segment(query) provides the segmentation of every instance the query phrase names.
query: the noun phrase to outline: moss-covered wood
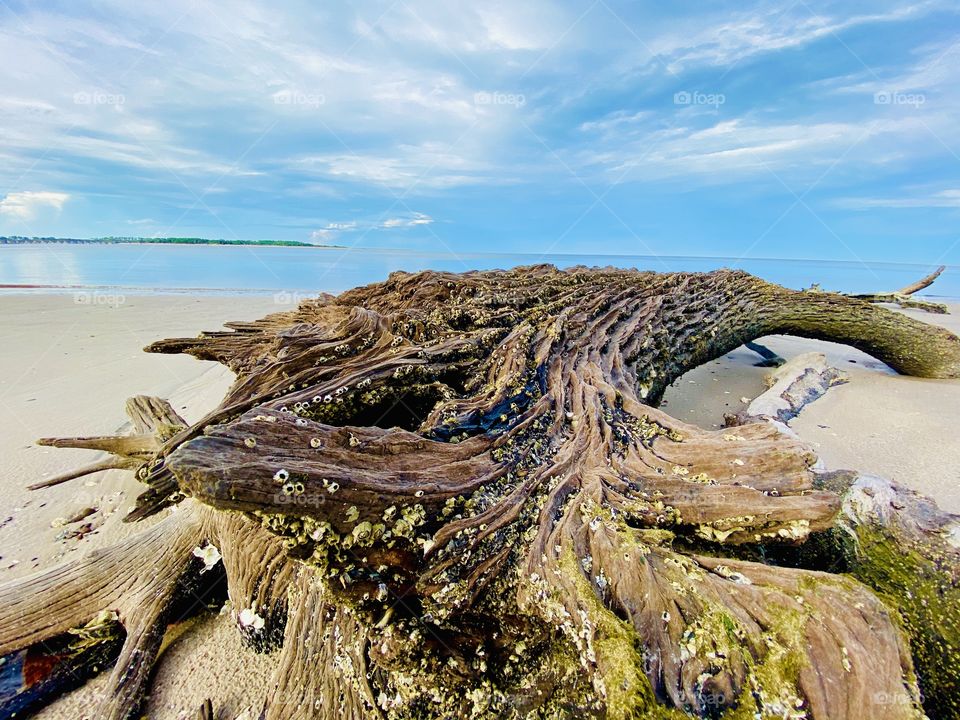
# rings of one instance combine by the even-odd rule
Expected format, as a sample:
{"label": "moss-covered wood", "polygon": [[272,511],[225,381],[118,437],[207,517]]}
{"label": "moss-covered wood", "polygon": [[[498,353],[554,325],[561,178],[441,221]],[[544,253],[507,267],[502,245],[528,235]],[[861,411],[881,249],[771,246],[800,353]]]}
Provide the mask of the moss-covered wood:
{"label": "moss-covered wood", "polygon": [[[960,340],[951,334],[858,300],[827,293],[792,292],[740,272],[670,274],[537,266],[506,272],[393,274],[386,282],[303,303],[298,309],[195,338],[157,342],[150,351],[188,353],[227,364],[239,377],[219,408],[193,427],[142,433],[141,450],[115,440],[125,459],[150,450],[137,475],[148,485],[131,520],[179,506],[130,545],[0,589],[0,607],[32,612],[17,630],[10,611],[0,610],[0,654],[71,626],[94,606],[143,601],[154,568],[166,568],[164,590],[175,595],[181,574],[200,572],[190,550],[214,545],[221,554],[238,628],[257,649],[281,648],[280,671],[265,710],[268,718],[667,717],[905,718],[923,715],[909,646],[891,607],[853,577],[740,560],[741,549],[795,544],[836,525],[841,496],[814,486],[812,451],[767,422],[710,432],[679,422],[655,407],[665,388],[687,370],[763,335],[780,332],[837,340],[863,349],[903,372],[930,377],[960,377]],[[133,639],[125,647],[107,717],[122,717],[137,708],[125,677],[139,690],[153,656]],[[98,595],[67,600],[41,617],[36,593],[65,592],[129,553],[138,553]],[[119,614],[131,639],[130,628],[163,627],[164,617],[156,609]]]}

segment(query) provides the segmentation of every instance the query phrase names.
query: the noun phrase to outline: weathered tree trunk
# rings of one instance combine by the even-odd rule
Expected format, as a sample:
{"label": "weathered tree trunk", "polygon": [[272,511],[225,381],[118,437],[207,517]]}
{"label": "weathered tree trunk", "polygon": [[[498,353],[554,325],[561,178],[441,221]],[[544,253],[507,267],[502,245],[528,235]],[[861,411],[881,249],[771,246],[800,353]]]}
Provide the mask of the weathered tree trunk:
{"label": "weathered tree trunk", "polygon": [[948,332],[834,293],[791,292],[741,272],[672,275],[538,266],[506,272],[392,274],[389,280],[197,338],[157,342],[149,350],[188,353],[227,364],[239,377],[220,407],[193,427],[140,437],[61,441],[61,445],[104,448],[143,461],[137,474],[147,485],[133,520],[178,504],[177,511],[119,547],[0,588],[0,653],[10,653],[83,624],[101,608],[116,608],[128,636],[103,716],[132,714],[162,629],[164,600],[200,569],[191,552],[210,542],[222,552],[232,606],[242,632],[258,648],[282,645],[281,667],[265,711],[267,718],[546,717],[735,717],[900,718],[922,716],[910,647],[888,604],[851,577],[742,560],[757,549],[796,544],[837,526],[841,495],[815,486],[814,454],[800,442],[762,421],[713,432],[684,424],[655,408],[666,387],[684,372],[764,334],[785,333],[834,340],[858,347],[907,374],[960,378],[960,340]]}

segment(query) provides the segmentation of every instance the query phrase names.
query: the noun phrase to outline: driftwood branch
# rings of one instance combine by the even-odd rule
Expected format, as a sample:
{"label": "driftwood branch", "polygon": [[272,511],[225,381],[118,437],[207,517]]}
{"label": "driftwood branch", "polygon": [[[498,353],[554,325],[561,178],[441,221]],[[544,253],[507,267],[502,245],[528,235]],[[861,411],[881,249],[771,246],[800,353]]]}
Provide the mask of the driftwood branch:
{"label": "driftwood branch", "polygon": [[928,287],[940,276],[946,267],[942,265],[937,269],[927,276],[897,291],[860,294],[854,294],[850,296],[872,303],[887,303],[896,304],[904,308],[925,310],[925,311],[944,315],[948,310],[945,304],[928,301],[913,297],[915,293]]}
{"label": "driftwood branch", "polygon": [[[877,593],[881,586],[822,571],[847,554],[841,546],[805,568],[772,561],[837,530],[846,493],[825,485],[809,447],[783,431],[782,421],[835,380],[819,370],[780,377],[765,420],[709,432],[683,423],[656,408],[665,388],[684,372],[766,334],[785,333],[849,343],[906,373],[927,377],[960,378],[960,341],[953,334],[871,304],[836,294],[789,291],[738,271],[674,275],[537,266],[505,272],[392,274],[389,280],[196,338],[162,341],[149,349],[219,360],[238,374],[221,406],[191,427],[152,408],[130,436],[50,442],[106,450],[123,462],[139,461],[137,475],[147,486],[133,519],[176,506],[161,521],[115,548],[0,588],[0,652],[12,653],[85,624],[102,608],[116,608],[126,639],[102,715],[133,716],[164,621],[164,599],[190,581],[197,588],[203,557],[223,564],[232,614],[245,639],[259,651],[279,646],[282,670],[263,712],[270,718],[557,717],[759,716],[870,719],[921,717],[916,671],[950,675],[911,656],[909,640]],[[876,701],[894,696],[908,698],[897,706]]]}

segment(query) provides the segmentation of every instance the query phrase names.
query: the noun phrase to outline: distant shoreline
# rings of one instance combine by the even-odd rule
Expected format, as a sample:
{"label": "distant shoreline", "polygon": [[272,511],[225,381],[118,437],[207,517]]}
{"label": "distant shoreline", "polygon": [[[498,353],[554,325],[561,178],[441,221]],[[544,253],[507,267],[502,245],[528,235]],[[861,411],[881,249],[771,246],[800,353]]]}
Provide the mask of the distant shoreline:
{"label": "distant shoreline", "polygon": [[115,238],[111,237],[82,239],[78,238],[27,238],[16,236],[0,237],[0,245],[153,245],[202,246],[251,246],[274,247],[333,248],[345,249],[345,246],[322,244],[316,244],[299,241],[273,240],[237,240],[194,238]]}
{"label": "distant shoreline", "polygon": [[234,295],[243,296],[262,295],[296,295],[300,297],[324,295],[322,290],[298,288],[283,289],[273,288],[192,287],[85,284],[62,284],[0,283],[0,296],[7,294],[17,294],[17,291],[35,291],[28,294],[43,295],[47,294],[54,295],[66,294],[71,292],[118,293],[122,292],[134,295],[178,295],[211,296]]}

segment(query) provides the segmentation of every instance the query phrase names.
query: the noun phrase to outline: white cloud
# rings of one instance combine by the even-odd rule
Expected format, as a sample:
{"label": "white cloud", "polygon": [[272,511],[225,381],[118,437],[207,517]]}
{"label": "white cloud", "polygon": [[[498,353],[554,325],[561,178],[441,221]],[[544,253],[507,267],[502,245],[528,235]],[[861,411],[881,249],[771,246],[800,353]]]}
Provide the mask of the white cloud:
{"label": "white cloud", "polygon": [[376,29],[366,24],[365,33],[375,33],[394,41],[401,41],[430,50],[462,54],[462,62],[470,63],[477,53],[494,51],[525,52],[548,49],[564,36],[573,21],[568,9],[557,3],[528,0],[524,3],[517,3],[510,0],[489,0],[481,4],[459,0],[443,3],[415,2],[400,3],[393,12],[385,13]]}
{"label": "white cloud", "polygon": [[491,178],[484,172],[485,164],[471,157],[471,151],[463,151],[438,143],[424,143],[419,145],[399,145],[391,155],[382,155],[371,153],[347,153],[314,156],[301,159],[298,163],[308,170],[325,176],[367,183],[373,183],[400,189],[409,192],[417,188],[446,188],[490,182]]}
{"label": "white cloud", "polygon": [[923,153],[936,152],[929,128],[937,128],[931,119],[904,113],[894,117],[882,116],[870,121],[833,122],[810,119],[794,122],[771,122],[748,116],[716,122],[709,126],[664,128],[648,122],[642,132],[609,133],[599,140],[564,152],[565,162],[583,177],[598,171],[616,182],[647,182],[682,178],[686,181],[706,185],[758,180],[799,189],[806,183],[828,178],[838,179],[852,167],[877,168],[905,164]]}
{"label": "white cloud", "polygon": [[634,125],[645,119],[649,119],[653,114],[648,111],[640,111],[631,113],[624,110],[620,110],[607,114],[598,120],[585,122],[580,125],[580,130],[586,132],[608,132],[626,126]]}
{"label": "white cloud", "polygon": [[365,220],[357,220],[334,222],[330,222],[322,228],[311,232],[312,241],[330,241],[345,233],[356,231],[387,230],[415,227],[432,224],[435,220],[425,213],[411,212],[408,216],[390,218],[381,222]]}
{"label": "white cloud", "polygon": [[311,233],[311,239],[315,241],[332,239],[344,232],[348,232],[357,229],[359,226],[357,221],[348,221],[344,222],[333,222],[329,223],[323,228],[316,230]]}
{"label": "white cloud", "polygon": [[22,220],[29,220],[34,218],[42,208],[52,208],[57,211],[61,210],[64,204],[70,197],[68,193],[45,191],[25,191],[9,193],[0,202],[0,214]]}
{"label": "white cloud", "polygon": [[885,12],[837,17],[817,14],[804,3],[797,4],[793,12],[774,7],[769,10],[742,14],[731,22],[728,14],[723,16],[725,21],[709,17],[698,20],[697,24],[707,28],[698,32],[689,26],[685,33],[667,34],[650,42],[651,51],[665,61],[670,72],[680,72],[691,66],[706,65],[727,66],[758,54],[800,47],[824,38],[837,35],[850,29],[864,25],[899,21],[918,16],[942,4],[933,0],[895,7]]}
{"label": "white cloud", "polygon": [[845,198],[838,201],[836,205],[855,210],[864,210],[876,208],[960,208],[960,189],[947,189],[919,196],[907,197],[875,198],[864,197],[856,198]]}
{"label": "white cloud", "polygon": [[332,239],[337,236],[337,232],[333,230],[325,229],[319,229],[321,230],[316,230],[311,233],[311,241],[323,241]]}
{"label": "white cloud", "polygon": [[413,213],[413,217],[399,218],[392,218],[388,219],[381,224],[381,227],[387,229],[393,228],[410,227],[432,224],[435,220],[428,215],[421,213]]}
{"label": "white cloud", "polygon": [[862,96],[869,100],[875,98],[878,93],[882,93],[894,101],[896,96],[923,96],[922,105],[930,104],[937,111],[954,116],[960,87],[960,75],[955,71],[960,57],[960,44],[949,42],[921,47],[915,51],[916,60],[913,64],[898,68],[880,78],[873,70],[865,70],[856,74],[831,78],[810,85],[813,90],[823,89],[830,93]]}

